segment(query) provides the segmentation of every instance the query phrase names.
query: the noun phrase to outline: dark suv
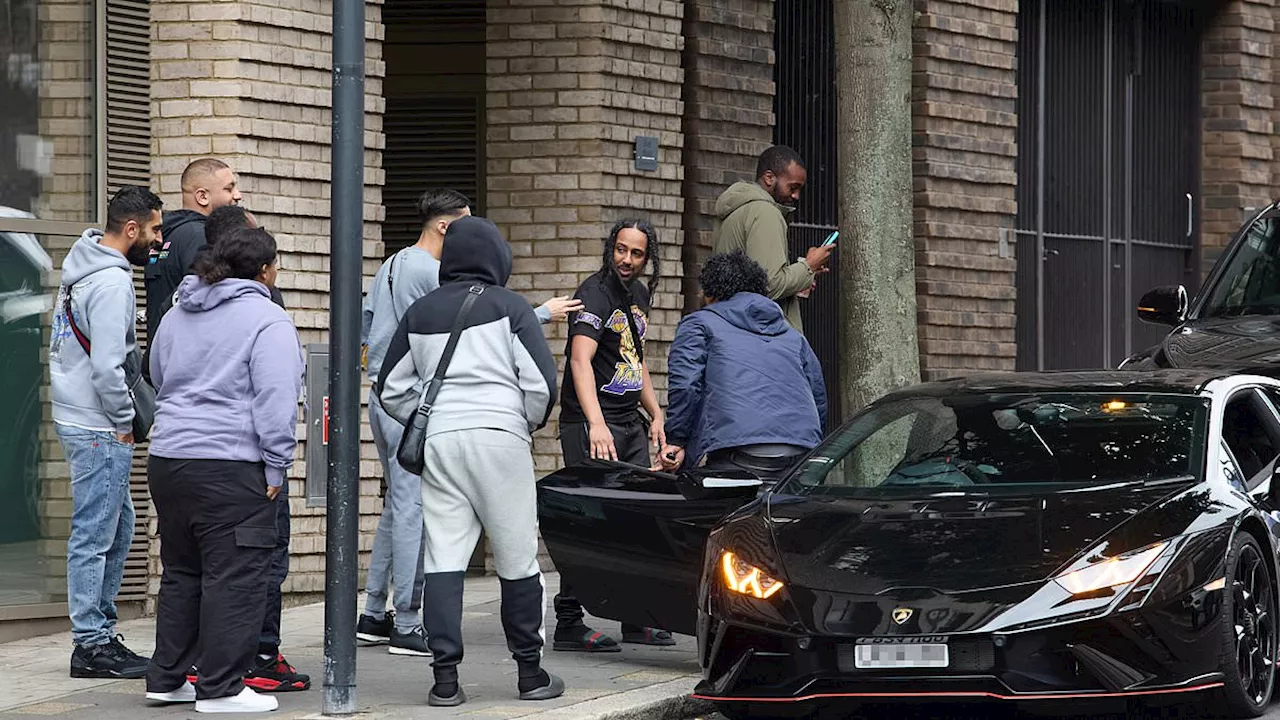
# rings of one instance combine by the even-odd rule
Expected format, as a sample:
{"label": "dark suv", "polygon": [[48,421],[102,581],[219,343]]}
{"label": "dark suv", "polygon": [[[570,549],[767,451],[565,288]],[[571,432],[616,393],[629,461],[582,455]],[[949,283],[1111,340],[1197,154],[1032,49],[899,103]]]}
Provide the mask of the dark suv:
{"label": "dark suv", "polygon": [[1194,298],[1190,298],[1184,285],[1153,288],[1143,296],[1137,309],[1138,317],[1147,322],[1173,326],[1173,330],[1158,344],[1126,359],[1119,367],[1127,369],[1179,367],[1243,366],[1261,364],[1280,366],[1280,204],[1273,203],[1258,213],[1238,231],[1217,262]]}

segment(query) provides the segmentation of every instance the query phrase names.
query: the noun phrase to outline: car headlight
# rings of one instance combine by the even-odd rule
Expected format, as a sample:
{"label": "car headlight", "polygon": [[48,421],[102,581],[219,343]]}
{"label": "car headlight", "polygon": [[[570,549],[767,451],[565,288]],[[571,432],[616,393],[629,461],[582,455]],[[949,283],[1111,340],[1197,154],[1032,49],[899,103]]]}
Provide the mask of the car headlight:
{"label": "car headlight", "polygon": [[1168,542],[1160,542],[1127,554],[1111,557],[1084,568],[1057,577],[1055,581],[1073,595],[1081,595],[1131,583],[1138,579],[1162,553],[1167,546]]}
{"label": "car headlight", "polygon": [[759,599],[767,599],[783,588],[783,583],[766,574],[758,568],[745,562],[729,551],[723,551],[721,560],[722,578],[726,587],[732,591]]}

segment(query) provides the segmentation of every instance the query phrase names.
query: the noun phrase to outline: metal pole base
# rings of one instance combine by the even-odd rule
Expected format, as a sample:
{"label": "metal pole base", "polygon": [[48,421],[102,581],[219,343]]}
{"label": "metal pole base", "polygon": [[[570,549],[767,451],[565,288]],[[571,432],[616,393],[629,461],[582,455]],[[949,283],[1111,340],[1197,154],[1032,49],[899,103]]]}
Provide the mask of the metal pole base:
{"label": "metal pole base", "polygon": [[354,715],[356,711],[356,686],[333,686],[325,685],[322,709],[322,715],[329,717]]}

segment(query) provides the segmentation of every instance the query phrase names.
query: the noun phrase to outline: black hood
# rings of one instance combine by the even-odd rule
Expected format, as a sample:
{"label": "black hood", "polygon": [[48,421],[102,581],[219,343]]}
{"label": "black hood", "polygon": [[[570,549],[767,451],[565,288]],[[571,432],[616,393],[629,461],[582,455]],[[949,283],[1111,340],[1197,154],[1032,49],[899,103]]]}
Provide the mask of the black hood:
{"label": "black hood", "polygon": [[467,216],[451,222],[446,232],[441,253],[439,276],[440,283],[479,281],[488,285],[505,286],[510,276],[512,268],[512,253],[509,245],[492,222],[482,217]]}
{"label": "black hood", "polygon": [[[207,216],[193,210],[183,208],[169,211],[165,211],[162,215],[162,235],[168,235],[176,231],[180,228],[192,222],[198,222],[202,224],[207,220]],[[203,235],[203,227],[199,230]]]}
{"label": "black hood", "polygon": [[1173,330],[1157,345],[1135,356],[1125,369],[1201,367],[1246,367],[1253,364],[1271,365],[1280,359],[1280,316],[1249,315],[1240,317],[1197,319],[1190,320]]}

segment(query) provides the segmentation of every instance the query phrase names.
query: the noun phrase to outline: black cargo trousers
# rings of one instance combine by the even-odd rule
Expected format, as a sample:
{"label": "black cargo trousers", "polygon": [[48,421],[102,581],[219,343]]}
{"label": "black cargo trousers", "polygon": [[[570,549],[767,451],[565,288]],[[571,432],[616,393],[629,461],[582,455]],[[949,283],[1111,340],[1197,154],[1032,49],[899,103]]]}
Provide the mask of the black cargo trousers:
{"label": "black cargo trousers", "polygon": [[156,616],[156,646],[146,679],[147,692],[169,692],[181,686],[191,665],[198,666],[197,699],[209,699],[237,695],[243,688],[242,678],[252,666],[265,616],[268,569],[277,543],[276,502],[267,497],[264,464],[217,460],[176,460],[151,455],[148,462],[148,484],[157,511],[163,568]]}

